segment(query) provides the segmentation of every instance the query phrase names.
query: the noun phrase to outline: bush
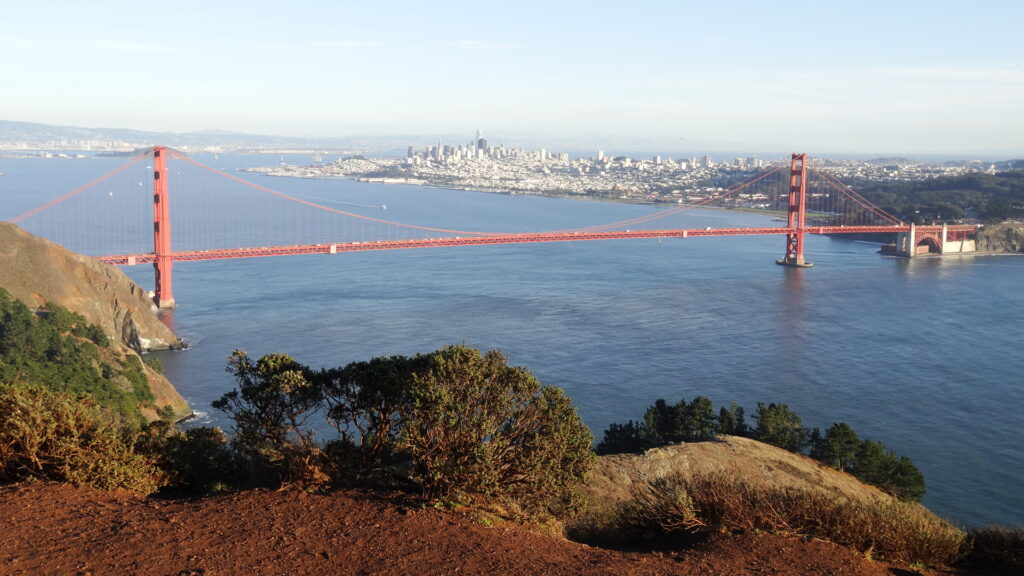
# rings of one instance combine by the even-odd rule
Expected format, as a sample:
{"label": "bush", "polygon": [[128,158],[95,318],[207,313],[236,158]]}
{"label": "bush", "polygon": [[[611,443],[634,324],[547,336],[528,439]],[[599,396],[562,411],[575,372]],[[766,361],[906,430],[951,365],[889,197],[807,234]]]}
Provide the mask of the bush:
{"label": "bush", "polygon": [[541,385],[525,368],[509,366],[505,357],[497,350],[482,354],[477,350],[463,346],[451,346],[426,357],[424,370],[413,375],[410,414],[402,430],[401,446],[410,452],[413,462],[413,477],[430,496],[456,498],[469,494],[506,497],[532,511],[560,511],[574,506],[575,489],[581,484],[593,460],[592,436],[560,389]]}
{"label": "bush", "polygon": [[310,379],[311,371],[289,356],[281,354],[267,354],[254,363],[244,351],[236,350],[229,358],[227,370],[233,374],[239,387],[227,393],[213,403],[213,407],[223,411],[235,422],[234,446],[244,455],[279,471],[282,477],[294,481],[319,480],[321,475],[318,469],[319,450],[314,441],[314,432],[304,426],[306,420],[317,410],[320,398],[319,392]]}
{"label": "bush", "polygon": [[150,424],[140,439],[139,448],[147,453],[159,458],[159,464],[166,474],[169,486],[191,494],[204,494],[239,485],[247,477],[246,462],[232,450],[227,437],[222,430],[216,427],[198,427],[180,431],[167,421],[158,421]]}
{"label": "bush", "polygon": [[821,491],[760,486],[723,475],[705,475],[688,479],[674,476],[642,483],[634,490],[634,504],[623,524],[634,533],[654,532],[663,534],[675,531],[727,530],[747,532],[762,531],[790,535],[802,535],[827,540],[888,561],[910,563],[947,564],[956,559],[963,549],[966,536],[961,530],[917,504],[892,500],[868,502],[852,500]]}
{"label": "bush", "polygon": [[[485,354],[464,346],[452,346],[428,355],[383,357],[315,373],[286,355],[269,354],[254,362],[239,350],[229,359],[228,371],[233,373],[239,386],[213,403],[235,422],[234,443],[243,454],[277,471],[282,479],[304,483],[380,481],[395,475],[402,462],[410,468],[407,478],[417,482],[426,496],[460,500],[471,495],[499,497],[519,505],[528,512],[561,512],[575,507],[576,490],[593,461],[592,436],[569,401],[558,388],[541,386],[525,368],[508,366],[506,358],[497,350]],[[323,415],[338,432],[338,439],[321,446],[305,423],[313,414]]]}
{"label": "bush", "polygon": [[704,396],[697,396],[688,405],[684,399],[671,406],[663,399],[658,399],[645,413],[643,423],[630,421],[625,424],[610,424],[596,450],[598,454],[640,452],[650,448],[678,442],[695,442],[711,440],[724,424],[728,430],[736,430],[742,427],[742,408],[729,412],[722,409],[723,416],[715,417],[711,400]]}
{"label": "bush", "polygon": [[969,530],[970,550],[966,556],[965,563],[986,573],[997,574],[1019,574],[1024,573],[1024,528],[1018,527],[988,526],[982,528]]}
{"label": "bush", "polygon": [[396,460],[401,458],[396,452],[401,430],[410,409],[410,382],[417,367],[424,364],[423,357],[386,356],[349,364],[344,367],[321,371],[315,377],[329,424],[337,430],[338,438],[325,447],[330,473],[334,480],[342,483],[385,480],[392,475]]}
{"label": "bush", "polygon": [[158,374],[162,374],[164,369],[161,361],[157,357],[153,356],[147,356],[144,361],[144,364],[149,368]]}
{"label": "bush", "polygon": [[165,476],[154,464],[153,459],[136,452],[127,431],[101,409],[92,397],[66,394],[22,385],[0,387],[0,479],[12,481],[36,478],[106,489],[121,488],[145,494],[153,493],[166,482]]}

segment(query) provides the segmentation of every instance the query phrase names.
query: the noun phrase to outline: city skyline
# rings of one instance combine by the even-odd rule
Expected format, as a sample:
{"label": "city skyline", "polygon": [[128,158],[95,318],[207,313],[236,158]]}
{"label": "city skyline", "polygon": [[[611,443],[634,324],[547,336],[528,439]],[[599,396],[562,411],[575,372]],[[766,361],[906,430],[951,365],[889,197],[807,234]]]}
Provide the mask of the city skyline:
{"label": "city skyline", "polygon": [[1024,120],[1017,111],[1024,98],[1024,46],[1014,38],[1024,5],[986,0],[969,6],[951,2],[862,3],[845,7],[819,1],[785,6],[760,2],[518,3],[497,8],[482,2],[351,4],[319,2],[178,2],[162,11],[128,1],[95,3],[18,3],[0,8],[0,48],[8,55],[5,88],[0,94],[1,119],[62,125],[180,132],[219,130],[303,137],[404,134],[510,134],[542,140],[547,136],[571,136],[586,144],[615,147],[614,139],[641,139],[660,149],[757,151],[793,149],[848,153],[895,152],[1021,155]]}

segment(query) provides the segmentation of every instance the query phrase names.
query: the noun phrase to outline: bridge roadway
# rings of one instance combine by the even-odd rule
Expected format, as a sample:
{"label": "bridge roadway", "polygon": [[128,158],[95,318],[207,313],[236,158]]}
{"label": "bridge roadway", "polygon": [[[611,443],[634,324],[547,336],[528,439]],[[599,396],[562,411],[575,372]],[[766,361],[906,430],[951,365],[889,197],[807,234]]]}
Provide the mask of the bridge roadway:
{"label": "bridge roadway", "polygon": [[[464,236],[455,237],[314,244],[182,251],[172,253],[173,261],[194,261],[308,254],[331,254],[347,252],[505,244],[651,238],[676,238],[757,235],[780,235],[796,233],[796,229],[785,227],[753,227],[749,228],[717,228],[607,231],[603,232],[558,232]],[[886,225],[882,226],[828,226],[806,227],[803,231],[810,234],[878,233],[909,232],[909,225]],[[154,253],[139,253],[101,256],[97,259],[112,265],[131,265],[153,263],[156,257]],[[950,231],[974,231],[976,227],[968,225],[946,227]],[[917,227],[918,233],[942,231],[940,226]]]}

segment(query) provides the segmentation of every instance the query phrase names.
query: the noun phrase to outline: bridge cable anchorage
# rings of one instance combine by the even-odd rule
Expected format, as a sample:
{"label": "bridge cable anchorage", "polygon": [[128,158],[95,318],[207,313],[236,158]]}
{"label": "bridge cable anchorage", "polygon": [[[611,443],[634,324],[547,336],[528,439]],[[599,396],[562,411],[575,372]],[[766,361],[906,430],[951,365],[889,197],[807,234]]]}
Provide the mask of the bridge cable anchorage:
{"label": "bridge cable anchorage", "polygon": [[171,154],[180,159],[218,175],[229,179],[244,185],[294,202],[330,212],[370,222],[405,228],[427,231],[465,235],[488,236],[494,233],[485,232],[465,231],[419,226],[365,216],[329,207],[282,193],[266,187],[253,183],[203,164],[188,156],[176,152],[172,150]]}

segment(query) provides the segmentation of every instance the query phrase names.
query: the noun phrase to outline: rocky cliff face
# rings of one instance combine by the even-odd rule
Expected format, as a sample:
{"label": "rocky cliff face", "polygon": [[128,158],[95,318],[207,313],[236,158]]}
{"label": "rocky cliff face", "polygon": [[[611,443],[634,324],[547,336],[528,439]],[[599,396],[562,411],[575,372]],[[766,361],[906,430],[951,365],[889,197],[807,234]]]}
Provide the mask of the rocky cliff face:
{"label": "rocky cliff face", "polygon": [[1024,253],[1024,224],[1007,222],[994,225],[987,225],[977,233],[977,250],[984,252],[1013,253]]}
{"label": "rocky cliff face", "polygon": [[[55,302],[85,317],[88,322],[98,325],[115,341],[123,345],[125,354],[181,346],[181,341],[156,316],[156,307],[146,293],[119,270],[88,257],[71,252],[51,242],[31,235],[12,224],[0,221],[0,286],[33,309],[47,302]],[[149,371],[148,375],[158,406],[172,405],[177,415],[184,416],[190,413],[186,402],[162,375]]]}

